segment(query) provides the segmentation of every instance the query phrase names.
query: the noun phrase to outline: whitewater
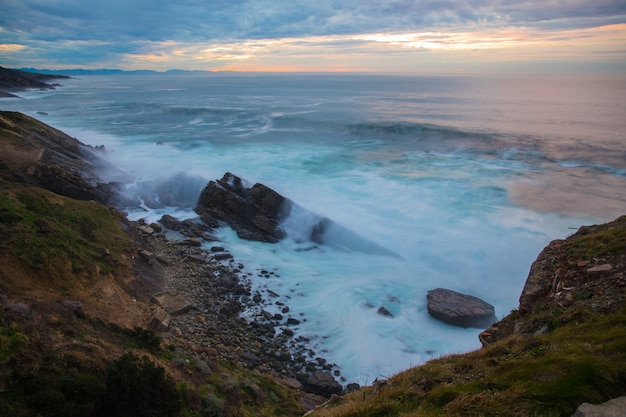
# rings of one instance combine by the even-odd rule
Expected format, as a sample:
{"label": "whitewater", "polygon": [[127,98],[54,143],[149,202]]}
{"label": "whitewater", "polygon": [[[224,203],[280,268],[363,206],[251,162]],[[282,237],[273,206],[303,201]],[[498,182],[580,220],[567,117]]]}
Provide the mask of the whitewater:
{"label": "whitewater", "polygon": [[[288,304],[290,317],[299,319],[295,334],[310,339],[308,347],[340,369],[343,383],[367,384],[438,356],[477,349],[479,329],[451,327],[430,317],[426,309],[426,291],[441,287],[477,296],[494,305],[499,319],[515,308],[532,261],[550,240],[566,237],[582,225],[610,221],[626,212],[626,80],[622,77],[498,76],[403,76],[360,74],[157,73],[141,74],[83,75],[63,82],[56,90],[19,93],[23,99],[0,99],[0,109],[23,111],[93,146],[104,145],[106,158],[124,174],[123,180],[126,194],[137,203],[121,206],[130,218],[156,222],[165,213],[184,219],[198,217],[193,209],[203,186],[228,172],[272,188],[303,207],[286,222],[287,238],[276,244],[240,240],[228,226],[217,231],[221,244],[244,266],[253,289],[263,295],[267,312],[278,313]],[[313,213],[331,219],[347,231],[333,240],[353,239],[355,233],[384,251],[351,250],[333,243],[312,245],[303,238],[301,227]],[[274,272],[266,278],[254,272],[262,269]],[[259,311],[245,311],[245,318],[253,318]],[[377,313],[384,306],[394,317]]]}

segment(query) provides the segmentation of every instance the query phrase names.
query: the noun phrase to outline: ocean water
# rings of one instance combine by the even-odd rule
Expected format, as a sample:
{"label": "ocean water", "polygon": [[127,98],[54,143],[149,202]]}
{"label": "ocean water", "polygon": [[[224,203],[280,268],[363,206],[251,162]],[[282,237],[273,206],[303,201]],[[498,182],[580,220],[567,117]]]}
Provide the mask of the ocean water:
{"label": "ocean water", "polygon": [[[288,316],[300,319],[294,333],[310,338],[309,347],[340,369],[344,382],[367,384],[437,356],[479,348],[478,329],[455,328],[431,318],[426,311],[426,292],[439,286],[478,296],[494,305],[499,318],[515,308],[532,260],[551,239],[564,238],[581,225],[608,221],[626,213],[626,78],[507,76],[402,76],[351,74],[304,74],[170,73],[146,74],[91,75],[63,81],[64,86],[54,91],[21,93],[22,99],[0,99],[0,109],[23,111],[92,145],[106,145],[106,157],[123,173],[126,192],[139,203],[124,208],[130,218],[156,221],[164,214],[193,219],[195,202],[204,185],[228,172],[267,185],[306,208],[290,218],[288,238],[277,244],[243,241],[228,227],[218,231],[225,247],[243,264],[254,289],[266,299],[265,309],[276,314],[284,303],[290,307]],[[363,239],[386,250],[372,253],[342,248],[343,244],[312,245],[302,241],[301,229],[311,212],[331,219],[351,233],[337,232],[334,242]],[[394,317],[377,314],[379,307],[387,308]],[[258,276],[260,268],[274,273],[268,278]],[[243,315],[251,319],[260,312],[251,309]]]}

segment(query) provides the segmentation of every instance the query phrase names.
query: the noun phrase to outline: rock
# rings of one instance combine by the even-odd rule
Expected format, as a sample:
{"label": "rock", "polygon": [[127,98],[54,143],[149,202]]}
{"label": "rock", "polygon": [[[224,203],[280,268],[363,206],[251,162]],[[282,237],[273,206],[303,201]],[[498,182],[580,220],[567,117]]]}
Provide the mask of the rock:
{"label": "rock", "polygon": [[188,311],[192,308],[192,304],[180,293],[173,293],[167,292],[153,296],[153,302],[157,304],[165,310],[169,314],[173,316],[179,315],[184,313]]}
{"label": "rock", "polygon": [[395,256],[398,255],[370,241],[327,218],[311,212],[266,186],[259,183],[251,185],[241,178],[227,172],[220,180],[209,182],[202,192],[195,210],[206,224],[212,225],[224,222],[237,232],[238,236],[243,239],[274,243],[284,238],[289,230],[293,239],[300,242],[309,242],[328,245],[343,251],[354,251]]}
{"label": "rock", "polygon": [[142,226],[138,226],[138,230],[143,233],[148,235],[152,235],[154,233],[154,229],[153,228],[149,226],[141,225]]}
{"label": "rock", "polygon": [[335,380],[331,373],[323,371],[317,371],[308,375],[306,379],[303,383],[304,389],[307,392],[319,395],[328,398],[334,394],[340,395],[343,390],[342,386]]}
{"label": "rock", "polygon": [[293,318],[291,318],[291,317],[287,319],[287,324],[290,325],[297,325],[301,323],[300,320]]}
{"label": "rock", "polygon": [[587,273],[594,274],[600,273],[609,272],[613,269],[613,266],[609,264],[604,264],[593,267],[587,269]]}
{"label": "rock", "polygon": [[427,295],[427,308],[430,315],[449,324],[462,327],[485,328],[491,325],[496,319],[493,306],[476,297],[446,289],[439,288],[434,290],[429,291]]}
{"label": "rock", "polygon": [[382,306],[377,310],[377,313],[383,316],[389,317],[393,317],[393,315],[386,307]]}
{"label": "rock", "polygon": [[616,398],[601,404],[595,405],[584,403],[578,407],[577,411],[571,417],[622,417],[626,415],[626,396]]}
{"label": "rock", "polygon": [[149,321],[148,327],[156,332],[163,332],[168,328],[171,321],[171,315],[162,308],[157,308],[152,314]]}
{"label": "rock", "polygon": [[190,254],[185,257],[189,260],[190,260],[197,263],[204,263],[207,261],[205,255],[201,254]]}
{"label": "rock", "polygon": [[250,187],[240,178],[230,173],[226,173],[219,181],[210,181],[201,194],[196,209],[205,223],[210,224],[225,222],[235,230],[240,238],[265,242],[276,243],[286,235],[279,224],[281,208],[285,198],[269,188],[258,183]]}
{"label": "rock", "polygon": [[160,220],[159,221],[163,226],[171,230],[178,231],[182,228],[182,226],[181,222],[172,216],[167,214],[163,216],[162,216]]}
{"label": "rock", "polygon": [[214,259],[218,261],[224,260],[233,259],[233,255],[229,253],[225,252],[223,253],[216,253],[211,257]]}
{"label": "rock", "polygon": [[72,310],[76,317],[80,318],[84,318],[85,317],[85,313],[83,309],[82,303],[80,301],[68,300],[64,300],[62,303],[63,306],[71,310]]}

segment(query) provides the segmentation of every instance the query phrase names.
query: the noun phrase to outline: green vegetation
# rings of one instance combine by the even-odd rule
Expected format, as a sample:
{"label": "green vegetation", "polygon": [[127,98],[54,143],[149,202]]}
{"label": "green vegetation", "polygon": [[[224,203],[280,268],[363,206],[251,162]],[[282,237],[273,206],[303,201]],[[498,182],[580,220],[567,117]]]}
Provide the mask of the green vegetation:
{"label": "green vegetation", "polygon": [[404,372],[388,380],[384,385],[371,387],[349,395],[342,401],[314,413],[315,417],[358,416],[534,416],[571,416],[578,404],[584,402],[598,403],[624,394],[626,390],[626,309],[622,309],[618,314],[595,315],[580,323],[573,321],[568,322],[551,333],[528,338],[510,337],[489,347],[463,355],[454,355],[431,361],[422,366]]}
{"label": "green vegetation", "polygon": [[623,226],[626,224],[626,215],[612,223],[603,225],[584,227],[578,232],[563,243],[562,249],[573,261],[586,260],[594,258],[601,258],[609,256],[614,256],[618,254],[623,254],[626,243],[626,227]]}
{"label": "green vegetation", "polygon": [[113,270],[123,251],[129,249],[127,237],[120,228],[116,213],[93,202],[68,199],[35,187],[16,187],[3,185],[0,189],[0,234],[4,237],[0,243],[0,250],[4,253],[10,253],[23,265],[35,270],[45,270],[48,277],[53,281],[61,279],[69,273],[92,275]]}

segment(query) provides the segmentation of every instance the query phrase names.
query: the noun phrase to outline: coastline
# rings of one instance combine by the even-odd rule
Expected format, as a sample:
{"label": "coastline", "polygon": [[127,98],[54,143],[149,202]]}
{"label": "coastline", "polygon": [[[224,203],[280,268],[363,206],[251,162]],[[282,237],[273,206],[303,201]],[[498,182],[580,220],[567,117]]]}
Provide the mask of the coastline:
{"label": "coastline", "polygon": [[[186,237],[173,230],[154,224],[148,225],[140,221],[130,223],[135,227],[135,239],[139,238],[145,249],[140,255],[142,281],[147,289],[155,280],[155,276],[163,276],[163,285],[154,289],[150,297],[153,303],[157,294],[181,295],[188,303],[188,308],[172,316],[168,327],[159,333],[165,345],[174,345],[186,354],[208,362],[217,360],[230,361],[246,368],[268,374],[283,380],[289,385],[301,388],[308,375],[317,372],[332,373],[335,378],[342,374],[336,365],[330,364],[307,346],[307,339],[295,334],[292,328],[296,321],[261,311],[248,322],[238,314],[248,308],[262,305],[260,294],[252,294],[246,277],[252,274],[265,275],[268,271],[250,271],[215,241],[210,251],[200,247],[201,240],[198,236]],[[282,310],[287,312],[290,307],[285,305]],[[353,389],[355,385],[342,381]],[[170,235],[179,235],[172,239]]]}

